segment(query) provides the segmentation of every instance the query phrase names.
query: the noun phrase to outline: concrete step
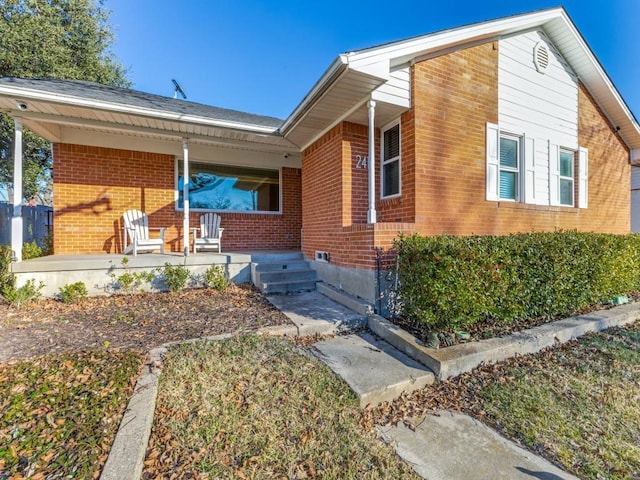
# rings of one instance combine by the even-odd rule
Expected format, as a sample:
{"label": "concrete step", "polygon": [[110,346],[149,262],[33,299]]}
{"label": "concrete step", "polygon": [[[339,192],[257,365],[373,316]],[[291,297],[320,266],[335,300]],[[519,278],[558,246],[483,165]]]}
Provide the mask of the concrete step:
{"label": "concrete step", "polygon": [[349,335],[336,337],[318,342],[314,344],[315,354],[335,373],[343,378],[360,399],[360,403],[363,408],[368,404],[375,405],[398,398],[403,392],[409,392],[423,388],[434,383],[436,377],[431,370],[410,358],[379,338],[368,332],[357,335]]}
{"label": "concrete step", "polygon": [[287,258],[276,258],[273,256],[266,258],[262,261],[253,261],[251,265],[251,278],[253,283],[265,294],[285,294],[316,290],[317,271],[310,268],[309,263],[303,259],[301,252],[296,255],[290,252]]}
{"label": "concrete step", "polygon": [[269,301],[287,316],[292,322],[294,326],[293,331],[289,331],[285,328],[281,329],[283,334],[287,335],[300,336],[315,334],[339,334],[363,328],[366,324],[366,317],[337,303],[316,291],[293,295],[271,295],[267,297]]}
{"label": "concrete step", "polygon": [[302,252],[296,251],[285,251],[281,252],[256,252],[251,254],[251,261],[254,263],[261,263],[284,262],[300,260],[304,260]]}
{"label": "concrete step", "polygon": [[258,263],[254,262],[252,265],[256,272],[278,271],[287,270],[296,270],[309,269],[309,262],[302,260],[284,260],[286,261],[270,262],[262,262]]}
{"label": "concrete step", "polygon": [[307,280],[288,280],[264,282],[259,281],[255,284],[264,294],[289,294],[315,290],[317,279],[309,279]]}
{"label": "concrete step", "polygon": [[282,281],[317,280],[317,272],[312,269],[308,268],[306,269],[291,269],[271,271],[256,272],[256,277],[259,282],[265,283]]}

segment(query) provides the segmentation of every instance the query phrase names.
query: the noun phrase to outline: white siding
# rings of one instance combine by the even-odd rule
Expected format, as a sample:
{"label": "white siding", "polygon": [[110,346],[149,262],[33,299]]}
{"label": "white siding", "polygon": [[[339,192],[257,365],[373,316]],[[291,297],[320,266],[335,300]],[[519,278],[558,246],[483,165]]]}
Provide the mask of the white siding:
{"label": "white siding", "polygon": [[[578,151],[578,81],[576,76],[551,42],[540,32],[534,31],[500,40],[499,52],[498,103],[500,130],[507,132],[522,135],[534,140],[535,148],[535,203],[549,205],[553,200],[549,189],[551,173],[549,169],[550,157],[549,144]],[[549,54],[549,64],[544,73],[538,72],[534,64],[534,48],[539,41],[546,44]]]}
{"label": "white siding", "polygon": [[409,68],[405,67],[391,72],[389,80],[372,92],[372,99],[374,100],[410,108],[410,75]]}

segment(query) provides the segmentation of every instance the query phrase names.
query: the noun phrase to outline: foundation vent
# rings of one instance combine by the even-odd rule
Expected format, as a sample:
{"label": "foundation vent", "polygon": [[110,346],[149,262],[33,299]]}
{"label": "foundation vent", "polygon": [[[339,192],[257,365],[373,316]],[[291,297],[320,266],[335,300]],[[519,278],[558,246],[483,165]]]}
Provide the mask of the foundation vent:
{"label": "foundation vent", "polygon": [[537,71],[544,74],[549,64],[549,52],[546,44],[542,42],[538,42],[534,48],[534,63]]}

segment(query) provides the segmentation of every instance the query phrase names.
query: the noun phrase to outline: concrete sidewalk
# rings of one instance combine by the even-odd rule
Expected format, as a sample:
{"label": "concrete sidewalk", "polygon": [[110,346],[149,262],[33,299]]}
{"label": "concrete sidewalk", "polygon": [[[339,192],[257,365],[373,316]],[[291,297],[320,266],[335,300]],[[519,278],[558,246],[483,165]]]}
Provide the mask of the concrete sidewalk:
{"label": "concrete sidewalk", "polygon": [[[434,381],[433,372],[372,333],[360,331],[367,323],[368,305],[360,305],[351,297],[339,303],[317,292],[270,297],[271,302],[285,313],[296,325],[284,327],[279,326],[265,328],[259,333],[277,335],[295,335],[347,333],[341,336],[325,338],[313,345],[312,351],[336,373],[343,378],[360,398],[361,405],[374,404],[384,401],[391,401],[402,393],[423,388]],[[561,480],[575,478],[535,454],[521,448],[478,421],[466,415],[443,411],[438,414],[412,420],[412,429],[404,425],[379,427],[379,433],[414,470],[419,475],[430,480],[516,479]],[[139,478],[151,427],[163,348],[152,350],[149,370],[141,376],[117,435],[101,477],[102,479]],[[621,325],[640,317],[640,309],[637,305],[620,307],[609,315],[613,318],[602,320],[600,326],[604,328],[616,320]],[[219,340],[230,337],[227,334],[198,340]],[[333,292],[332,297],[340,300],[340,293]],[[354,327],[359,333],[348,333]]]}
{"label": "concrete sidewalk", "polygon": [[[445,411],[414,420],[414,429],[404,425],[379,427],[379,433],[414,470],[417,474],[429,480],[512,479],[566,480],[575,478],[544,459],[518,446],[480,422],[466,415]],[[313,345],[314,353],[337,374],[342,377],[359,397],[362,406],[393,400],[403,392],[421,389],[435,381],[433,372],[373,334],[360,332],[321,340]],[[270,301],[284,312],[296,325],[298,334],[313,333],[332,333],[359,323],[361,315],[316,292],[306,294],[269,297]]]}
{"label": "concrete sidewalk", "polygon": [[467,415],[446,411],[441,411],[434,415],[429,415],[420,419],[413,419],[411,429],[404,424],[377,428],[382,436],[413,469],[419,475],[429,480],[487,480],[573,480],[578,478],[569,474],[542,458],[504,438],[487,426]]}

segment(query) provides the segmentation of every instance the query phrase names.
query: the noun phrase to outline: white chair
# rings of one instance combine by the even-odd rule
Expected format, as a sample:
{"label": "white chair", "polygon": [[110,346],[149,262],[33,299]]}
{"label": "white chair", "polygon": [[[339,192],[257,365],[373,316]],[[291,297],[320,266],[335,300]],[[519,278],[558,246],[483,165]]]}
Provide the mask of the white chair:
{"label": "white chair", "polygon": [[219,252],[221,252],[221,239],[224,228],[220,228],[221,217],[214,213],[208,213],[200,216],[200,236],[197,235],[198,229],[193,229],[193,253],[195,254],[198,250],[215,249]]}
{"label": "white chair", "polygon": [[[163,255],[164,251],[164,234],[165,228],[149,228],[148,223],[148,216],[144,213],[138,210],[128,210],[123,214],[124,226],[124,254],[132,253],[135,257],[138,252],[158,250],[158,248]],[[149,233],[150,230],[159,230],[160,234],[160,238],[150,238]],[[127,239],[128,238],[132,244],[128,244]]]}

